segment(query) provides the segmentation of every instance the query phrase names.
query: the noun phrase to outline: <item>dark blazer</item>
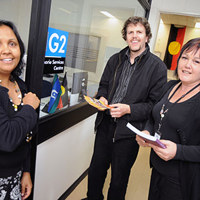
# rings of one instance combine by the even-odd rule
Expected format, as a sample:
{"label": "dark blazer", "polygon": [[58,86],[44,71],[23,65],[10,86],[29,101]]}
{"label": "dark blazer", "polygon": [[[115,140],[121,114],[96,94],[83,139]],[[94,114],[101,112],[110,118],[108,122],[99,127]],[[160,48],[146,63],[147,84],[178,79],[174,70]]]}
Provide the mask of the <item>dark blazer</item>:
{"label": "dark blazer", "polygon": [[[130,105],[131,110],[131,114],[127,114],[117,119],[117,125],[116,129],[115,140],[125,138],[136,137],[126,126],[127,122],[131,123],[138,128],[142,130],[146,121],[148,118],[154,104],[157,100],[161,92],[162,87],[167,81],[167,69],[164,63],[156,56],[150,52],[148,45],[147,46],[147,52],[140,57],[135,70],[130,80],[127,92],[122,102],[122,103]],[[119,82],[120,76],[123,69],[123,64],[126,59],[126,53],[129,47],[126,48],[111,57],[107,63],[100,82],[97,97],[98,98],[102,97],[101,96],[105,97],[108,101],[110,103],[117,87]],[[95,131],[103,119],[105,112],[99,111],[97,117],[95,125]]]}

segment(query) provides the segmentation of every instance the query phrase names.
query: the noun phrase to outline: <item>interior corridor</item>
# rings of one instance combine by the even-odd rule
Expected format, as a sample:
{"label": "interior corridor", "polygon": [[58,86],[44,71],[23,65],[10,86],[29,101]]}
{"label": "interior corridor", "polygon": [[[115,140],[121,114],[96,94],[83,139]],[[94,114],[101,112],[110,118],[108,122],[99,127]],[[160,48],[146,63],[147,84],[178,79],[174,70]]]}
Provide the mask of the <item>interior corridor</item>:
{"label": "interior corridor", "polygon": [[[131,174],[129,180],[129,184],[127,190],[126,196],[125,200],[147,200],[148,195],[148,191],[150,179],[151,170],[149,164],[149,157],[150,149],[148,148],[140,148],[138,156],[136,161],[132,169]],[[81,199],[86,197],[87,185],[87,176],[77,187],[66,199],[67,200],[81,200]],[[108,187],[109,187],[110,173],[110,169],[105,183],[105,184],[103,192],[104,192],[104,199],[106,200]]]}

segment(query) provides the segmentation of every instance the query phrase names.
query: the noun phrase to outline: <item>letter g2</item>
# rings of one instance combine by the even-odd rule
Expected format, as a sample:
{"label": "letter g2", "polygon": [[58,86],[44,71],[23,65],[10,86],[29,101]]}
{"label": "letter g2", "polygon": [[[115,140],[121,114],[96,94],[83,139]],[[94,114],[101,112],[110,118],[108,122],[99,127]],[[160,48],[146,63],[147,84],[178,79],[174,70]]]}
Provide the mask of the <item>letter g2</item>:
{"label": "letter g2", "polygon": [[54,53],[58,50],[59,44],[58,42],[54,42],[54,47],[52,47],[52,41],[55,37],[58,41],[59,37],[57,33],[54,33],[50,36],[49,41],[49,48],[52,53]]}

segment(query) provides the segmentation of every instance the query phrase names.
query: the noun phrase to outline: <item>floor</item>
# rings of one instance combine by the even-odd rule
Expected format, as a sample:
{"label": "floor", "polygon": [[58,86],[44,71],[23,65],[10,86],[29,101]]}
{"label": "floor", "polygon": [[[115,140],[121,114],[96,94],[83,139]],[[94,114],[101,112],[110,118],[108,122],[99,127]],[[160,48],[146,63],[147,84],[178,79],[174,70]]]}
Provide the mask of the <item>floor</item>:
{"label": "floor", "polygon": [[[150,151],[149,148],[140,148],[139,152],[138,157],[132,169],[127,190],[126,196],[125,200],[147,200],[150,178],[151,170],[149,166],[149,155]],[[66,200],[81,200],[81,199],[86,197],[87,187],[87,176],[77,187],[67,198]],[[110,172],[111,171],[109,171],[104,187],[104,188],[103,192],[106,200],[106,194],[109,186]]]}

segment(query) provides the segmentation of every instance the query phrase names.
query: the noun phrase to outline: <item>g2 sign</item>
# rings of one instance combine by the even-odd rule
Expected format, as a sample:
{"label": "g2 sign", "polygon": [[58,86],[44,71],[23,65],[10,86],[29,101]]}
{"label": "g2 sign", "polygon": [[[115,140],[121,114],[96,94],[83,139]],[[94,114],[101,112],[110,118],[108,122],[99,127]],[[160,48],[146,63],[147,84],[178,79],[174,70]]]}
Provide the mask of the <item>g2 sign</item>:
{"label": "g2 sign", "polygon": [[69,33],[65,31],[60,30],[49,27],[48,30],[48,36],[47,43],[46,52],[45,56],[48,57],[66,57],[66,53],[67,47],[68,37]]}

